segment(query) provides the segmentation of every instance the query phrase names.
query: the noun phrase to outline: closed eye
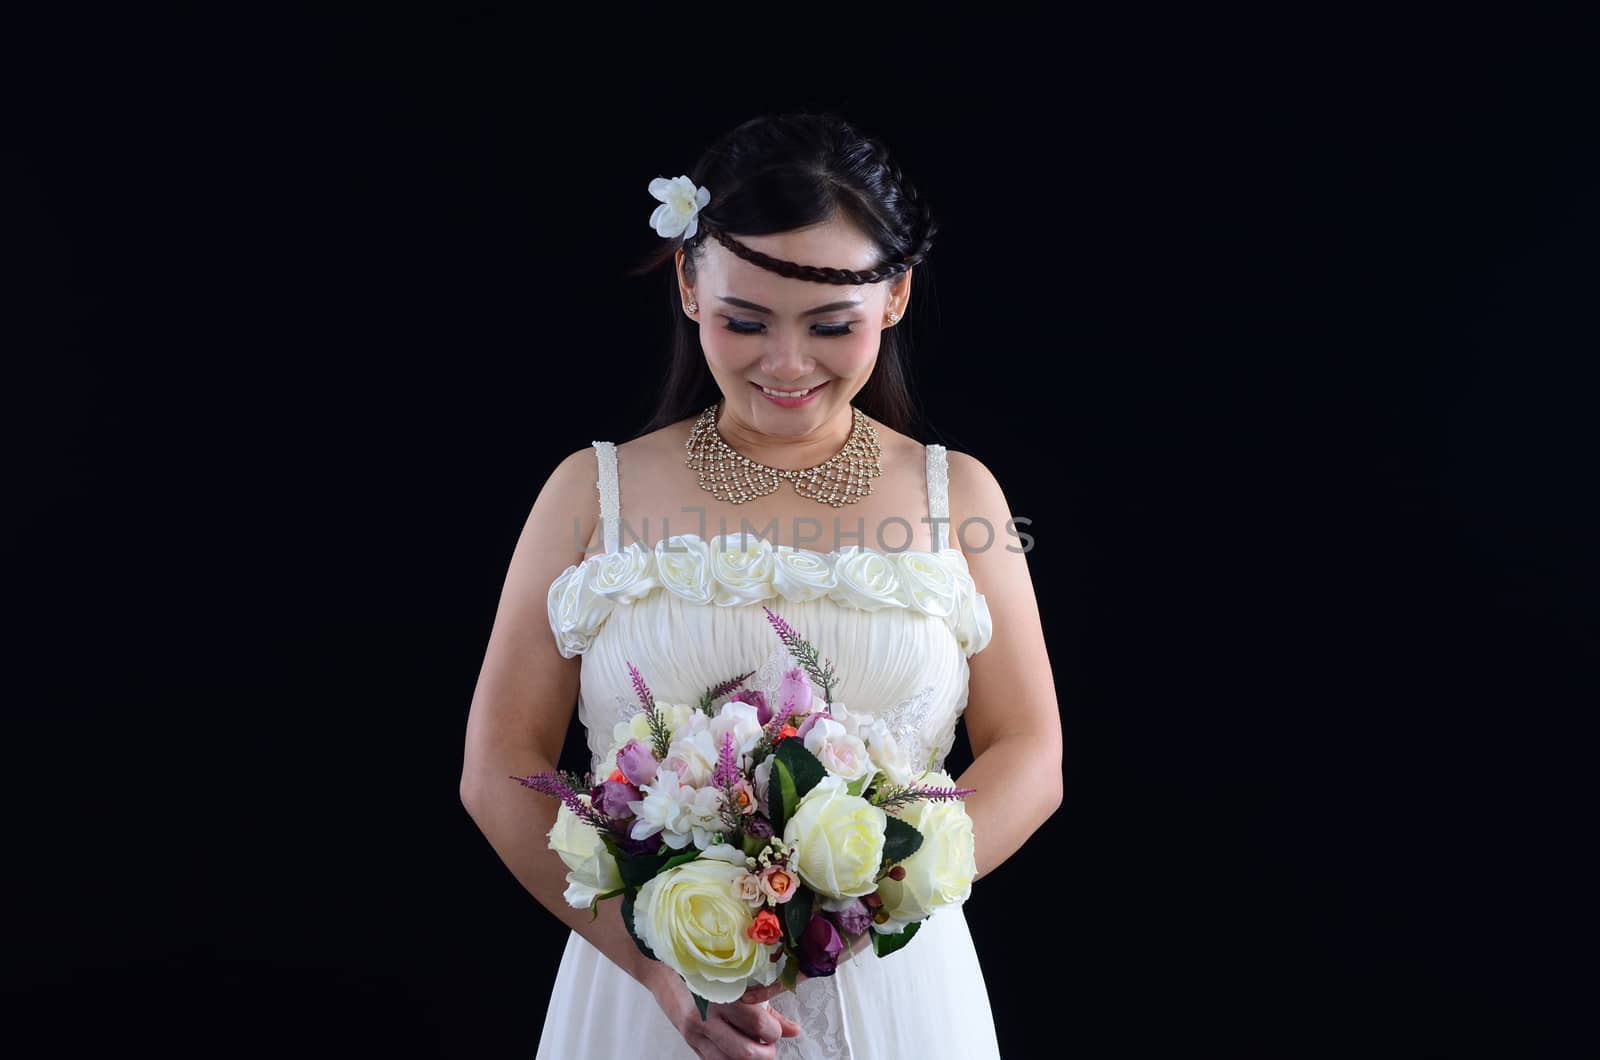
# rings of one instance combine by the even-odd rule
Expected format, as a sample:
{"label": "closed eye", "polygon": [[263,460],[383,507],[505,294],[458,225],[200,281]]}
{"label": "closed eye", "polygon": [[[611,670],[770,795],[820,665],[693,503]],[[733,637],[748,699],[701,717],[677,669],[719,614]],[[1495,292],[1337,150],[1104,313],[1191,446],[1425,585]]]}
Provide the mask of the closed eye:
{"label": "closed eye", "polygon": [[[764,323],[728,317],[726,329],[736,334],[745,335],[761,334],[765,327]],[[822,324],[812,326],[814,331],[818,336],[829,337],[852,335],[851,324],[842,324],[828,325]]]}

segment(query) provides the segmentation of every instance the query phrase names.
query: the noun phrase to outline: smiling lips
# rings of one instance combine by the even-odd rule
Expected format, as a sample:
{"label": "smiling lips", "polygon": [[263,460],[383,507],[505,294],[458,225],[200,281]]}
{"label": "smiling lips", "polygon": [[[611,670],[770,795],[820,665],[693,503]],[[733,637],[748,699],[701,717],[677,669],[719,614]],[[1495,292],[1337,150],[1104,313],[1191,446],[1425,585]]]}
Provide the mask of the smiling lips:
{"label": "smiling lips", "polygon": [[777,390],[753,383],[769,401],[786,408],[797,408],[809,402],[821,389],[827,385],[827,381],[803,390]]}

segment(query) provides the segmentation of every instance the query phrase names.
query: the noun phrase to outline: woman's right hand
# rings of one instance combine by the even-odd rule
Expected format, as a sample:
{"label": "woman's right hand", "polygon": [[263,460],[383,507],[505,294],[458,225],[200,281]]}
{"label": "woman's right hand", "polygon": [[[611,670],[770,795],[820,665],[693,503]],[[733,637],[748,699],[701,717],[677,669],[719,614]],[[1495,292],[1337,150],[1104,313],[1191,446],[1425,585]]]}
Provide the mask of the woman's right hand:
{"label": "woman's right hand", "polygon": [[688,986],[672,970],[663,968],[667,974],[659,977],[652,990],[663,1011],[697,1056],[705,1060],[776,1060],[776,1042],[782,1037],[795,1037],[802,1033],[801,1026],[773,1009],[764,1001],[741,1000],[729,1003],[710,1003],[703,1020]]}

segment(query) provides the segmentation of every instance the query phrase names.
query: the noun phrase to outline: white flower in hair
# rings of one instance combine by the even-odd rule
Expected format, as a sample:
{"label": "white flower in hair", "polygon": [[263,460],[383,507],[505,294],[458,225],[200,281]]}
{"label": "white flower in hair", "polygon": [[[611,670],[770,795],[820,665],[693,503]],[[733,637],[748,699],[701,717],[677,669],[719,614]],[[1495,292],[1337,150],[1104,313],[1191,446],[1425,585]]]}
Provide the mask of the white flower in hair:
{"label": "white flower in hair", "polygon": [[652,214],[650,222],[655,231],[664,238],[673,238],[681,234],[685,240],[693,238],[698,228],[698,213],[709,201],[709,190],[703,187],[697,187],[689,177],[681,176],[672,180],[660,176],[649,183],[649,193],[663,203]]}

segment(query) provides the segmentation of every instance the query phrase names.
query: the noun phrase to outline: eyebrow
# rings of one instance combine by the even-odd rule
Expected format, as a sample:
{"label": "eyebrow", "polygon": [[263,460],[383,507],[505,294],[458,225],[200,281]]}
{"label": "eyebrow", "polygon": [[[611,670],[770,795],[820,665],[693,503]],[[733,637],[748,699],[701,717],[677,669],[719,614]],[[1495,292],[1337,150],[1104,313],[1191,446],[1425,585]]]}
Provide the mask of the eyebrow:
{"label": "eyebrow", "polygon": [[[858,307],[863,303],[859,300],[836,301],[801,312],[801,317],[816,315],[843,309]],[[718,297],[723,303],[761,313],[772,315],[773,311],[757,304],[741,299],[725,295]]]}

